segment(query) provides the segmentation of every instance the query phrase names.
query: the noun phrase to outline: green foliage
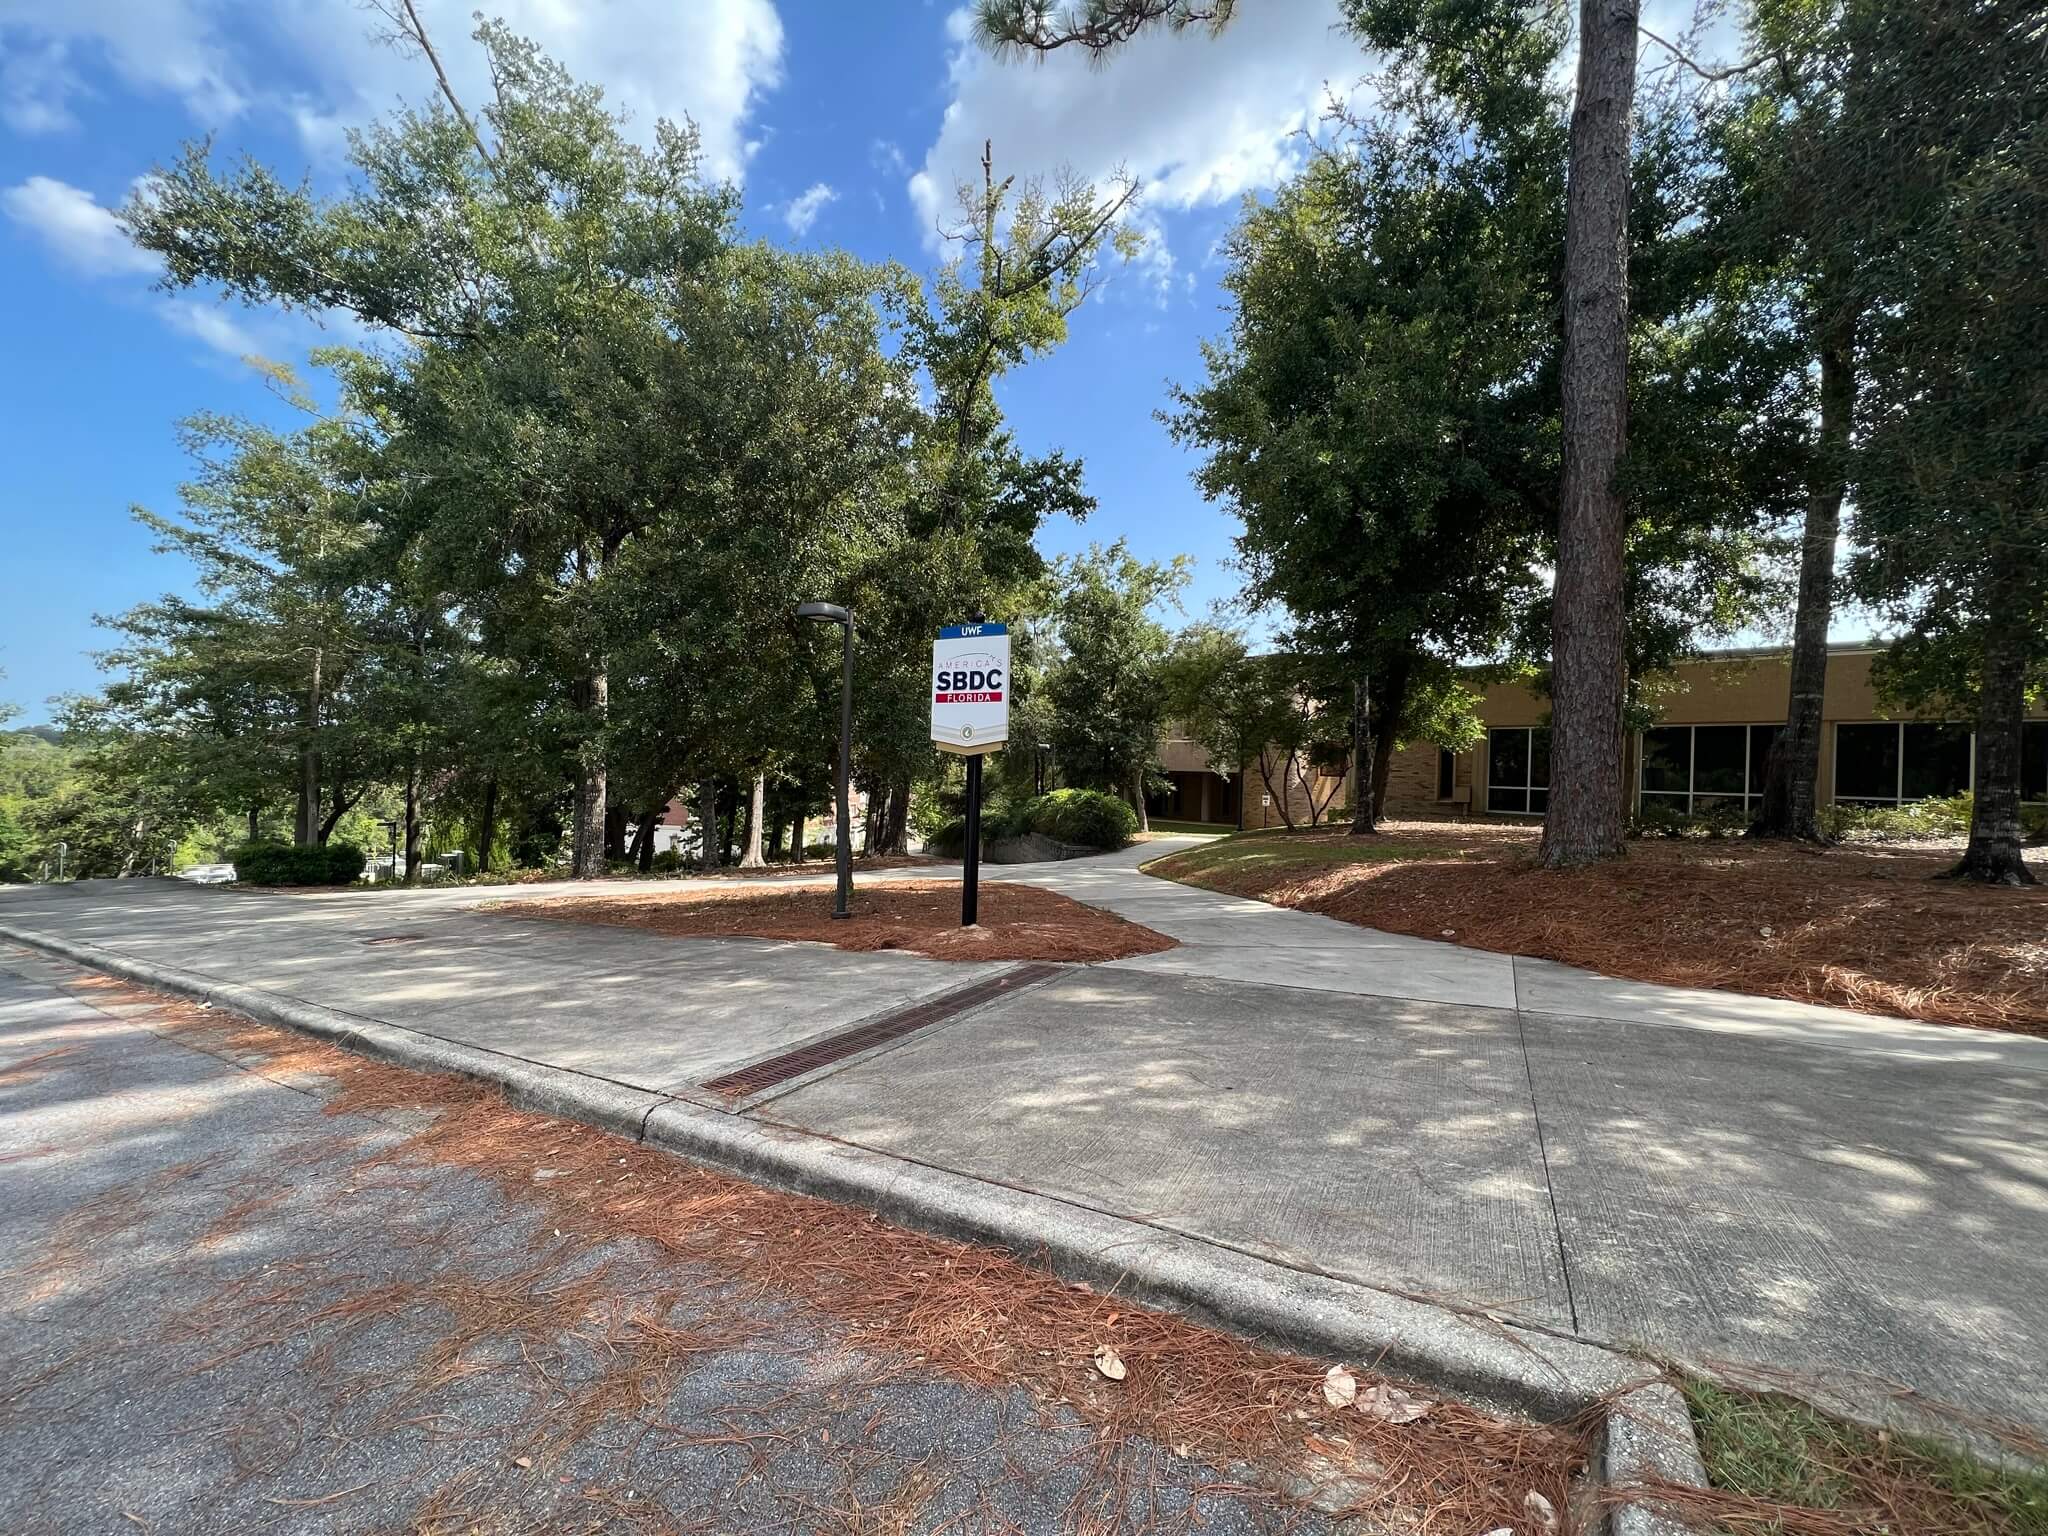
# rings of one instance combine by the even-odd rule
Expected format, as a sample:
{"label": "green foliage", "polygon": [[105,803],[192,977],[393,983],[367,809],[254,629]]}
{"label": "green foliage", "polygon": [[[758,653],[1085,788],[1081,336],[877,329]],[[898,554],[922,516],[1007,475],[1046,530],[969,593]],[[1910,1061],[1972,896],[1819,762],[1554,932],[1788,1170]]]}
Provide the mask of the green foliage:
{"label": "green foliage", "polygon": [[[1104,850],[1119,849],[1130,842],[1137,832],[1137,814],[1125,800],[1096,791],[1069,787],[1013,804],[995,802],[984,806],[981,831],[983,845],[1035,834],[1072,845]],[[965,816],[953,816],[943,821],[927,840],[928,850],[946,857],[959,857],[966,845]]]}
{"label": "green foliage", "polygon": [[[311,795],[299,840],[327,835],[363,795],[398,799],[385,813],[526,863],[549,860],[570,823],[579,870],[602,866],[596,823],[610,803],[641,816],[690,785],[768,777],[771,797],[821,805],[837,718],[838,649],[790,612],[800,598],[834,598],[858,613],[855,775],[886,811],[931,773],[923,656],[936,626],[971,613],[1026,614],[1045,568],[1032,540],[1044,517],[1090,510],[1077,461],[1019,450],[994,397],[998,378],[1061,343],[1108,247],[1130,248],[1121,220],[1132,189],[985,177],[965,191],[954,256],[929,283],[837,253],[797,255],[739,241],[734,191],[702,179],[693,129],[661,122],[646,147],[601,98],[499,24],[477,26],[494,92],[474,117],[453,98],[398,111],[351,140],[352,180],[332,198],[252,162],[219,167],[206,144],[189,145],[121,215],[137,243],[163,257],[171,286],[214,285],[249,303],[353,312],[391,343],[371,353],[331,352],[344,414],[289,435],[213,420],[194,429],[205,459],[183,521],[152,525],[223,576],[208,605],[156,604],[127,617],[106,696],[82,706],[76,723],[108,748],[138,743],[210,814]],[[415,47],[427,43],[410,11],[397,24]]]}
{"label": "green foliage", "polygon": [[1688,813],[1655,799],[1647,799],[1636,810],[1627,829],[1627,835],[1637,838],[1646,837],[1716,840],[1740,837],[1747,831],[1748,817],[1740,805],[1715,806],[1701,813]]}
{"label": "green foliage", "polygon": [[1137,832],[1137,817],[1131,806],[1119,798],[1089,790],[1069,788],[1055,791],[1031,801],[1021,811],[1020,819],[1027,830],[1067,843],[1108,850],[1124,847]]}
{"label": "green foliage", "polygon": [[254,843],[235,849],[232,858],[238,882],[262,886],[300,886],[349,885],[359,880],[368,861],[363,849],[347,843],[332,843],[322,846],[299,846],[270,843]]}
{"label": "green foliage", "polygon": [[660,851],[653,855],[650,866],[652,872],[658,875],[663,875],[679,873],[683,866],[683,860],[681,855],[674,847]]}
{"label": "green foliage", "polygon": [[1159,606],[1174,602],[1192,572],[1186,556],[1160,565],[1139,560],[1120,542],[1060,560],[1055,572],[1056,605],[1052,625],[1058,648],[1043,685],[1050,712],[1049,739],[1058,772],[1067,784],[1135,793],[1152,761],[1169,706],[1163,671],[1170,647],[1169,633],[1153,614]]}
{"label": "green foliage", "polygon": [[1831,837],[1875,841],[1891,839],[1953,838],[1967,835],[1970,828],[1975,797],[1967,791],[1951,797],[1925,799],[1896,806],[1862,806],[1832,804],[1824,808],[1820,816],[1823,830]]}
{"label": "green foliage", "polygon": [[1933,1498],[1949,1502],[1950,1509],[1929,1515],[1950,1529],[1995,1531],[2038,1536],[2048,1531],[2048,1474],[2015,1464],[1995,1466],[1928,1437],[1895,1431],[1880,1432],[1844,1421],[1792,1396],[1727,1388],[1699,1377],[1681,1376],[1679,1384],[1691,1413],[1711,1485],[1763,1501],[1842,1513],[1860,1528],[1885,1529],[1885,1495],[1902,1486],[1912,1487],[1917,1501]]}

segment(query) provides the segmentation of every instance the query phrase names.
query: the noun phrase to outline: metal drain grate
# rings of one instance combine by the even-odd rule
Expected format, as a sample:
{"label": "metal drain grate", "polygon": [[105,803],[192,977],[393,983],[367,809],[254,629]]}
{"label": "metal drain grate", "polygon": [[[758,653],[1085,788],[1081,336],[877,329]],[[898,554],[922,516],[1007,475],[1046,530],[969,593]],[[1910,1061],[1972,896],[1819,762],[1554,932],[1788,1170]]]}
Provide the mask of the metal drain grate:
{"label": "metal drain grate", "polygon": [[1054,964],[1030,963],[895,1011],[857,1027],[765,1059],[702,1083],[703,1087],[734,1101],[755,1094],[960,1014],[998,996],[1036,985],[1066,969]]}

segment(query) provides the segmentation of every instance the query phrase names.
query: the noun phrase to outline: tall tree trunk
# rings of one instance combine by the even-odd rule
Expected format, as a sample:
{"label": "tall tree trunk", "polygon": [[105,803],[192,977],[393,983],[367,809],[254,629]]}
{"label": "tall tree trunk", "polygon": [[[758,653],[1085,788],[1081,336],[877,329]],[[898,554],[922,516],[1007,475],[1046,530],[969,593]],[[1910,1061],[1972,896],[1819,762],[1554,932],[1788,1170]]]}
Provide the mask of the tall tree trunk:
{"label": "tall tree trunk", "polygon": [[344,785],[338,780],[333,787],[330,804],[317,830],[317,841],[322,847],[328,843],[339,820],[361,797],[361,788],[352,796],[346,793]]}
{"label": "tall tree trunk", "polygon": [[488,777],[483,796],[478,837],[478,874],[490,872],[493,846],[495,839],[499,788],[497,776],[494,772]]}
{"label": "tall tree trunk", "polygon": [[1352,683],[1351,771],[1353,783],[1353,814],[1350,835],[1377,835],[1377,797],[1374,791],[1374,766],[1376,758],[1372,728],[1370,677],[1368,673]]}
{"label": "tall tree trunk", "polygon": [[1412,649],[1405,649],[1379,670],[1372,681],[1374,726],[1372,760],[1372,780],[1375,818],[1384,816],[1391,765],[1398,737],[1407,726],[1408,689],[1415,667]]}
{"label": "tall tree trunk", "polygon": [[1855,313],[1844,298],[1848,275],[1836,272],[1823,280],[1824,321],[1818,350],[1820,417],[1813,473],[1805,516],[1792,648],[1786,723],[1769,750],[1762,801],[1749,835],[1825,841],[1818,817],[1819,764],[1835,569],[1835,551],[1845,493],[1856,388],[1854,365]]}
{"label": "tall tree trunk", "polygon": [[259,841],[261,833],[261,805],[253,804],[248,808],[247,817],[247,841],[251,843]]}
{"label": "tall tree trunk", "polygon": [[863,816],[861,845],[863,852],[871,854],[876,851],[881,841],[887,810],[887,802],[891,787],[885,785],[869,794]]}
{"label": "tall tree trunk", "polygon": [[1144,769],[1140,767],[1134,770],[1131,794],[1133,807],[1136,813],[1138,830],[1141,833],[1149,832],[1149,820],[1144,785]]}
{"label": "tall tree trunk", "polygon": [[304,735],[300,747],[296,822],[294,840],[299,846],[312,846],[321,840],[318,834],[320,815],[320,763],[317,743],[322,705],[322,649],[316,646],[313,651],[304,708]]}
{"label": "tall tree trunk", "polygon": [[404,852],[405,878],[408,884],[416,881],[422,859],[420,809],[420,776],[419,765],[416,760],[409,764],[404,791]]}
{"label": "tall tree trunk", "polygon": [[655,849],[655,840],[659,819],[666,804],[665,800],[653,808],[643,811],[636,828],[632,856],[638,871],[641,875],[651,875]]}
{"label": "tall tree trunk", "polygon": [[719,868],[719,820],[717,812],[718,789],[715,778],[704,781],[699,790],[700,866],[707,870]]}
{"label": "tall tree trunk", "polygon": [[884,835],[884,851],[893,854],[904,854],[907,849],[907,823],[911,786],[909,780],[903,780],[893,789]]}
{"label": "tall tree trunk", "polygon": [[763,851],[763,840],[765,812],[765,774],[757,773],[753,778],[747,810],[746,831],[740,864],[742,868],[765,868],[766,861]]}
{"label": "tall tree trunk", "polygon": [[573,874],[580,879],[601,878],[606,872],[605,821],[607,805],[607,775],[602,736],[608,713],[608,672],[596,667],[578,688],[584,719],[585,739],[581,746],[580,773],[576,797],[573,842]]}
{"label": "tall tree trunk", "polygon": [[1617,479],[1627,428],[1628,209],[1630,132],[1638,40],[1636,0],[1581,0],[1577,91],[1570,132],[1564,284],[1564,348],[1561,373],[1563,460],[1557,565],[1553,594],[1551,787],[1541,850],[1546,867],[1571,867],[1623,853],[1622,744],[1625,510]]}
{"label": "tall tree trunk", "polygon": [[614,861],[622,861],[627,858],[626,829],[629,820],[626,808],[623,804],[611,804],[606,807],[604,825],[604,848],[607,865]]}
{"label": "tall tree trunk", "polygon": [[2023,860],[2020,814],[2021,745],[2028,666],[2026,636],[2012,625],[2009,608],[1994,597],[1989,631],[1984,642],[1977,727],[1973,811],[1968,845],[1960,862],[1949,872],[1951,877],[2015,886],[2040,883]]}
{"label": "tall tree trunk", "polygon": [[805,862],[805,816],[800,809],[795,816],[792,832],[792,857],[794,862],[800,865]]}

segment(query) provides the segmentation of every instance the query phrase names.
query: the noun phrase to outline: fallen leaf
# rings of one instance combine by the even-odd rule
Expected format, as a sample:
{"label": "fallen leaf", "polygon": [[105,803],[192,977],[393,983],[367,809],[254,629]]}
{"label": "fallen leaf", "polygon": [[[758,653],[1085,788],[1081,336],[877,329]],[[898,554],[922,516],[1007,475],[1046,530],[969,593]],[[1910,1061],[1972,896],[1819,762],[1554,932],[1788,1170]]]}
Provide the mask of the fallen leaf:
{"label": "fallen leaf", "polygon": [[513,1466],[523,1469],[531,1468],[532,1464],[532,1458],[525,1456],[515,1457],[513,1461]]}
{"label": "fallen leaf", "polygon": [[1192,1455],[1192,1447],[1189,1443],[1183,1442],[1174,1445],[1172,1449],[1175,1456],[1182,1459],[1189,1459]]}
{"label": "fallen leaf", "polygon": [[1331,1407],[1340,1409],[1352,1405],[1356,1400],[1358,1393],[1357,1378],[1344,1365],[1333,1365],[1327,1370],[1321,1386],[1321,1391],[1325,1400]]}
{"label": "fallen leaf", "polygon": [[1113,1381],[1123,1381],[1127,1374],[1127,1368],[1115,1350],[1105,1343],[1097,1348],[1092,1356],[1095,1369],[1104,1377]]}
{"label": "fallen leaf", "polygon": [[1419,1398],[1391,1384],[1380,1383],[1368,1388],[1358,1401],[1359,1408],[1376,1418],[1392,1424],[1405,1424],[1421,1419],[1435,1407],[1434,1401]]}
{"label": "fallen leaf", "polygon": [[1549,1499],[1538,1491],[1530,1490],[1524,1497],[1524,1514],[1536,1531],[1545,1536],[1554,1536],[1559,1527],[1557,1512]]}

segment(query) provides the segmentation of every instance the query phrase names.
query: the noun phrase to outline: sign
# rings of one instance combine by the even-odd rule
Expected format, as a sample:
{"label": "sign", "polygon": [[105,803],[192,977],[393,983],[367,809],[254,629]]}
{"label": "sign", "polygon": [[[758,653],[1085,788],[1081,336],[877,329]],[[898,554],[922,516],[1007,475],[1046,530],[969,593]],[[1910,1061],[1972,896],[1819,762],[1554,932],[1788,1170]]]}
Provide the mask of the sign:
{"label": "sign", "polygon": [[1007,740],[1010,687],[1010,641],[1006,626],[997,622],[946,626],[933,645],[931,739],[941,750],[964,756],[976,756],[999,749]]}

